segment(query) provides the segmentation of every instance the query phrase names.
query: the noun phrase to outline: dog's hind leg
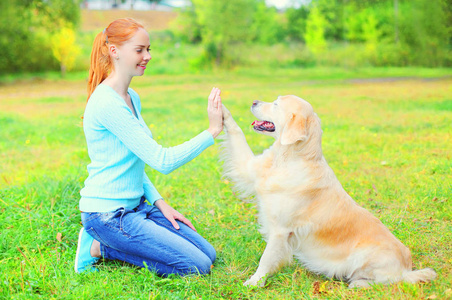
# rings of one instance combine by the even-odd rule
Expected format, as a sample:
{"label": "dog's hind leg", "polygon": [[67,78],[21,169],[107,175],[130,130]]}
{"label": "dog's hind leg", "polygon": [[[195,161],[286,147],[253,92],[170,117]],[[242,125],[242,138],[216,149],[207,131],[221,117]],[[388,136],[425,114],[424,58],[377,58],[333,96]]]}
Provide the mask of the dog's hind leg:
{"label": "dog's hind leg", "polygon": [[265,285],[267,277],[273,274],[285,264],[292,260],[292,251],[288,243],[288,238],[289,234],[279,234],[270,234],[267,245],[261,258],[259,264],[259,266],[254,275],[248,280],[243,285],[258,286],[262,287]]}

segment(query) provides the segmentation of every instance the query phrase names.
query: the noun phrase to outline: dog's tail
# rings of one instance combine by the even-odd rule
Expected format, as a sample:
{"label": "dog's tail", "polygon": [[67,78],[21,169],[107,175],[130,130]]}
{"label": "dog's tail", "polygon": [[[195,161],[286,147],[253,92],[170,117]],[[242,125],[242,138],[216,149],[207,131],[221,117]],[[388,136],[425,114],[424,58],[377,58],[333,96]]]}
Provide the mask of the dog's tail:
{"label": "dog's tail", "polygon": [[424,268],[426,269],[408,271],[404,272],[402,276],[402,280],[411,283],[423,282],[427,282],[435,279],[437,276],[436,272],[433,269],[429,268]]}

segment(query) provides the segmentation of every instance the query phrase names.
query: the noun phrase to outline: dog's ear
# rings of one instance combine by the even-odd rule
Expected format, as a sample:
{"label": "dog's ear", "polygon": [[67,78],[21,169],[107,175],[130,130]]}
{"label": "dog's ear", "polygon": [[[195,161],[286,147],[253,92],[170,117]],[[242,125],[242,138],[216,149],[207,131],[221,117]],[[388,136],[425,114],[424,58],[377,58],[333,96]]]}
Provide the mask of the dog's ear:
{"label": "dog's ear", "polygon": [[281,145],[288,145],[293,144],[298,141],[302,141],[306,139],[307,135],[307,119],[292,113],[290,118],[284,127],[281,136]]}

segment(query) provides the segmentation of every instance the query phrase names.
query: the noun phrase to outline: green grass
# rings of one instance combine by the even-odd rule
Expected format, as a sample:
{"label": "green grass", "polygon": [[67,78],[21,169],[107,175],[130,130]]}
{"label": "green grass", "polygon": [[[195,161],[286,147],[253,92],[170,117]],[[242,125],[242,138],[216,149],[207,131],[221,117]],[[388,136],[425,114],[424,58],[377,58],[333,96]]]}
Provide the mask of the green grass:
{"label": "green grass", "polygon": [[[243,69],[192,74],[154,75],[134,79],[132,85],[142,98],[143,115],[158,142],[166,146],[179,144],[207,128],[206,100],[212,85],[222,88],[222,98],[244,131],[253,150],[258,154],[272,143],[272,139],[252,133],[249,125],[254,119],[248,109],[253,99],[271,101],[282,94],[295,94],[311,102],[322,121],[324,155],[344,187],[356,201],[376,215],[412,252],[415,268],[432,267],[438,272],[438,279],[432,283],[411,285],[403,283],[360,290],[348,290],[345,284],[316,275],[296,264],[285,267],[261,289],[243,287],[242,283],[251,276],[256,269],[265,244],[259,233],[254,204],[244,203],[235,197],[228,182],[222,178],[217,145],[211,147],[190,163],[166,176],[147,168],[149,175],[161,193],[173,206],[186,215],[217,250],[218,258],[210,276],[192,276],[163,279],[146,270],[115,262],[102,262],[96,274],[75,275],[73,265],[80,220],[78,208],[79,192],[87,175],[86,166],[89,162],[80,118],[86,102],[84,77],[76,74],[64,81],[51,76],[40,80],[9,78],[0,87],[0,250],[0,298],[11,299],[318,299],[452,299],[451,283],[452,241],[451,173],[452,71],[445,69],[312,69]],[[420,77],[447,77],[438,80],[409,79],[349,81],[354,78],[415,76]]]}

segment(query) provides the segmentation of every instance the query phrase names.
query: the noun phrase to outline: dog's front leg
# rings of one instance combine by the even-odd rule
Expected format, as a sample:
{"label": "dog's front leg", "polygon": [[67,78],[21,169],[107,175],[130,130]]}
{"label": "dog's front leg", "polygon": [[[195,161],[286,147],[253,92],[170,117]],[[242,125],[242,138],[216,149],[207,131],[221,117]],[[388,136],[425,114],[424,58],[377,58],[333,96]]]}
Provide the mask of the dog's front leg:
{"label": "dog's front leg", "polygon": [[243,284],[246,286],[258,286],[262,287],[265,285],[267,277],[273,274],[281,267],[285,264],[291,261],[292,257],[291,249],[288,243],[289,234],[278,234],[270,235],[267,245],[261,258],[259,264],[259,266],[254,275],[248,280]]}
{"label": "dog's front leg", "polygon": [[229,110],[222,104],[223,116],[223,121],[227,139],[228,143],[233,151],[233,154],[235,158],[245,159],[249,159],[254,156],[246,140],[244,133],[235,121],[232,116]]}
{"label": "dog's front leg", "polygon": [[238,188],[246,195],[252,194],[251,187],[254,186],[255,174],[254,160],[255,156],[247,143],[244,133],[235,121],[227,108],[223,104],[223,115],[224,121],[223,121],[226,134],[225,139],[222,143],[222,156],[224,160],[224,165],[225,175],[239,185]]}

